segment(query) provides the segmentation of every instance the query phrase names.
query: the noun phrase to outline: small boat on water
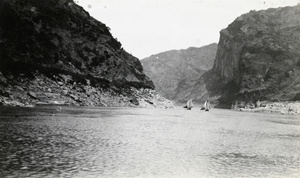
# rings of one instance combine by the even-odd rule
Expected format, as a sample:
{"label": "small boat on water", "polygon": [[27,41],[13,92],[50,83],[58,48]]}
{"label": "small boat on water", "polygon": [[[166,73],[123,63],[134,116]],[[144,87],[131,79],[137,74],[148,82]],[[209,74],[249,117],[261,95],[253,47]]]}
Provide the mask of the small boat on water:
{"label": "small boat on water", "polygon": [[192,99],[190,99],[189,101],[188,99],[186,106],[187,110],[191,110],[191,109],[193,106]]}
{"label": "small boat on water", "polygon": [[210,103],[207,99],[201,109],[202,110],[209,111],[210,109]]}
{"label": "small boat on water", "polygon": [[207,99],[201,108],[201,110],[205,110],[207,102]]}
{"label": "small boat on water", "polygon": [[210,109],[210,102],[208,101],[207,100],[206,105],[205,111],[209,111]]}

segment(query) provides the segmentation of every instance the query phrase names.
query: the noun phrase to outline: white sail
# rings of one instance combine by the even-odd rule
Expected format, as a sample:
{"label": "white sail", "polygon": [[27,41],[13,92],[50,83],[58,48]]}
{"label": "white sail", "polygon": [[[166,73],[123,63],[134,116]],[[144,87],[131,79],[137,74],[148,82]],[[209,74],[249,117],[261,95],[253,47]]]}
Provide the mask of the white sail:
{"label": "white sail", "polygon": [[205,110],[206,109],[207,101],[208,100],[206,100],[201,109],[201,110]]}
{"label": "white sail", "polygon": [[192,99],[190,99],[189,101],[188,99],[187,105],[187,109],[190,110],[191,110],[191,109],[193,106]]}
{"label": "white sail", "polygon": [[205,111],[209,111],[210,107],[210,102],[206,101],[205,104]]}

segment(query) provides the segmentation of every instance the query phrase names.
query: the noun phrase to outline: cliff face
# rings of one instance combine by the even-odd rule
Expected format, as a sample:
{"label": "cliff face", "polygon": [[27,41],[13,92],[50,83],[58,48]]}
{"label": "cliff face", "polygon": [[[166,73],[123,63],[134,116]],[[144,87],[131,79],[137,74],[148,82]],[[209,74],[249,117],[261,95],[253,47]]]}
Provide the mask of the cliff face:
{"label": "cliff face", "polygon": [[122,49],[121,44],[110,34],[109,29],[102,23],[90,17],[88,13],[78,6],[71,0],[52,0],[48,1],[22,0],[15,0],[11,1],[2,1],[1,7],[1,71],[28,72],[43,68],[45,72],[50,73],[55,70],[62,72],[83,75],[90,75],[96,78],[107,79],[110,83],[119,84],[135,84],[138,86],[153,88],[152,81],[142,73],[143,69],[138,59],[132,56]]}
{"label": "cliff face", "polygon": [[186,94],[188,87],[197,81],[204,73],[212,68],[214,59],[216,54],[217,44],[214,43],[200,48],[191,47],[187,49],[183,50],[174,50],[161,53],[157,54],[141,60],[144,68],[144,72],[153,80],[157,91],[167,98],[170,99],[181,102],[188,100]]}
{"label": "cliff face", "polygon": [[[19,81],[25,91],[31,90],[26,88],[26,84],[21,83],[26,80],[29,83],[38,79],[45,81],[51,86],[51,82],[55,83],[61,82],[61,90],[72,90],[73,85],[79,85],[83,87],[92,87],[96,90],[100,90],[126,95],[132,95],[130,88],[140,89],[141,88],[154,89],[153,83],[143,72],[143,68],[138,59],[125,51],[122,47],[120,42],[112,36],[107,26],[91,17],[83,8],[77,5],[71,0],[2,0],[0,4],[0,80],[1,92],[4,97],[10,95],[5,93],[10,93],[12,98],[15,93],[12,88],[17,85],[16,81]],[[46,91],[37,88],[32,84],[30,89],[40,93]],[[37,82],[36,85],[43,85]],[[54,84],[52,90],[56,87]],[[75,91],[80,93],[79,89]],[[3,98],[2,102],[7,99]]]}
{"label": "cliff face", "polygon": [[[225,29],[220,32],[220,38],[216,58],[213,69],[211,73],[215,81],[205,84],[211,87],[206,87],[209,91],[211,96],[220,96],[219,103],[229,106],[234,101],[236,106],[240,105],[244,105],[248,103],[254,103],[259,100],[278,101],[295,100],[299,99],[300,77],[300,10],[300,4],[294,7],[288,7],[258,11],[252,11],[239,17]],[[203,78],[203,81],[208,79]]]}

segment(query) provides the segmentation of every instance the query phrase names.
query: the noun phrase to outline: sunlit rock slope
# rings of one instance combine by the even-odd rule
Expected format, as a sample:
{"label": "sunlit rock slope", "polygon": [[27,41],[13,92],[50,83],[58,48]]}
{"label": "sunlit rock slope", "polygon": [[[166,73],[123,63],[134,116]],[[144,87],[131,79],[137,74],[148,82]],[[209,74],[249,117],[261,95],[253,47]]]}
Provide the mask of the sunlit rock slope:
{"label": "sunlit rock slope", "polygon": [[300,4],[293,7],[286,7],[257,11],[252,11],[239,17],[225,29],[221,30],[215,62],[212,70],[204,74],[193,87],[194,91],[189,95],[200,100],[208,98],[218,102],[218,106],[223,107],[255,107],[258,101],[296,101],[300,99],[300,17]]}
{"label": "sunlit rock slope", "polygon": [[150,77],[153,81],[155,85],[157,91],[167,98],[175,101],[182,102],[187,101],[189,96],[185,96],[190,88],[202,75],[213,67],[213,63],[215,58],[217,48],[217,44],[215,43],[209,45],[198,48],[194,47],[191,47],[187,49],[166,51],[158,54],[152,55],[142,60],[141,61],[143,65],[145,74]]}

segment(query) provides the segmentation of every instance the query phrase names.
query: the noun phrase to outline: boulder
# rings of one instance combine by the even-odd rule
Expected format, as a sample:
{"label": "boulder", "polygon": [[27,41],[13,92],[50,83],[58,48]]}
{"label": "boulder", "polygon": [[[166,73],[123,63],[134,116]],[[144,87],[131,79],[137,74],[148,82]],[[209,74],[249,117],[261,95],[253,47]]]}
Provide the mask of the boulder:
{"label": "boulder", "polygon": [[0,95],[5,97],[9,97],[10,95],[8,91],[4,91],[0,90]]}
{"label": "boulder", "polygon": [[261,106],[261,102],[259,101],[260,100],[256,101],[256,107],[260,107]]}
{"label": "boulder", "polygon": [[135,98],[131,98],[133,99],[130,99],[130,102],[135,105],[138,106],[139,105],[139,101]]}
{"label": "boulder", "polygon": [[154,102],[150,100],[146,99],[144,100],[150,104],[154,104]]}
{"label": "boulder", "polygon": [[81,102],[81,101],[78,96],[72,94],[68,95],[75,101],[80,102]]}
{"label": "boulder", "polygon": [[7,83],[7,79],[5,78],[1,72],[0,73],[0,83],[6,84]]}
{"label": "boulder", "polygon": [[41,101],[34,103],[37,105],[48,105],[48,102],[39,102]]}
{"label": "boulder", "polygon": [[69,93],[68,90],[63,90],[62,93],[63,95],[67,95]]}
{"label": "boulder", "polygon": [[66,102],[64,101],[50,101],[47,103],[54,105],[65,105]]}
{"label": "boulder", "polygon": [[16,86],[16,90],[17,89],[20,91],[24,91],[24,89],[22,87],[18,86]]}
{"label": "boulder", "polygon": [[18,101],[4,101],[5,104],[9,106],[24,106],[24,104]]}
{"label": "boulder", "polygon": [[29,91],[27,94],[34,99],[37,99],[36,93]]}

